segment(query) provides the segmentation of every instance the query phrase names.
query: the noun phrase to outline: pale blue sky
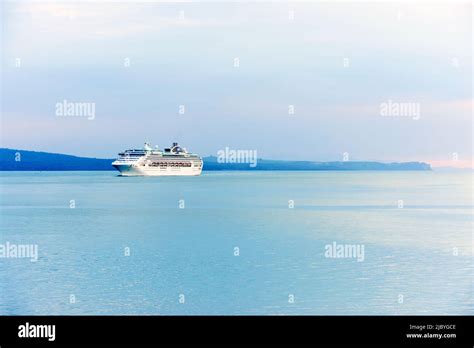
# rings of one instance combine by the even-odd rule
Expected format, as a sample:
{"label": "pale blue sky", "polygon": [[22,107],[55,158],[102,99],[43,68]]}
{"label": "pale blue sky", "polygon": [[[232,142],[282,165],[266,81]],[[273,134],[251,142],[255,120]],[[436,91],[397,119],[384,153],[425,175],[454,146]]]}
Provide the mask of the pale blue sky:
{"label": "pale blue sky", "polygon": [[[175,139],[201,156],[215,154],[226,146],[237,149],[256,149],[262,158],[310,160],[341,160],[343,152],[349,152],[351,160],[407,161],[418,160],[441,164],[450,163],[454,151],[463,163],[472,159],[472,9],[469,3],[424,4],[342,3],[213,3],[111,3],[89,2],[79,4],[30,2],[5,2],[2,13],[3,33],[3,105],[1,146],[100,157],[112,157],[127,147],[139,147],[146,140],[164,147]],[[78,117],[59,118],[55,114],[55,104],[64,100],[96,103],[95,120]],[[380,116],[380,104],[389,101],[420,103],[420,119]],[[177,114],[180,103],[187,107],[184,115]],[[295,106],[295,115],[288,115],[289,104]],[[124,58],[130,58],[130,68],[123,67]],[[235,57],[240,59],[240,68],[233,67]],[[15,58],[21,58],[21,67],[15,67]],[[344,58],[349,58],[349,66],[344,68]],[[294,20],[288,18],[293,10]]]}

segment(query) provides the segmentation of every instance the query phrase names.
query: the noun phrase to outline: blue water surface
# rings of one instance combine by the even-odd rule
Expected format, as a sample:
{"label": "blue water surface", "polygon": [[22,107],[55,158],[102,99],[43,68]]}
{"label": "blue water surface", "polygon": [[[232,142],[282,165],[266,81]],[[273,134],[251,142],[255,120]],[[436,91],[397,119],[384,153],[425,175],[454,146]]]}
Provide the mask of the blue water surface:
{"label": "blue water surface", "polygon": [[[33,244],[38,245],[38,261],[34,262],[27,258],[0,258],[0,315],[50,314],[164,314],[168,315],[199,314],[289,314],[316,315],[383,314],[474,314],[472,236],[473,213],[471,173],[421,172],[206,172],[200,177],[120,177],[111,172],[0,172],[0,243]],[[334,243],[364,246],[364,258],[330,258],[325,256],[326,246]]]}

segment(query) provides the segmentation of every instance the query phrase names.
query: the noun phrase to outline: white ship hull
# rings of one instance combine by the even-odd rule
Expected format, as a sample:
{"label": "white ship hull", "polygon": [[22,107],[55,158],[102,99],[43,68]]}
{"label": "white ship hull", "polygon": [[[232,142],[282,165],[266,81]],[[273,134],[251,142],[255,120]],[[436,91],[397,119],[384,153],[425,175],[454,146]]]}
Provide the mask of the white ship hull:
{"label": "white ship hull", "polygon": [[196,176],[201,175],[202,168],[187,167],[189,168],[179,168],[167,167],[163,168],[157,167],[134,165],[125,164],[113,165],[119,171],[121,176]]}

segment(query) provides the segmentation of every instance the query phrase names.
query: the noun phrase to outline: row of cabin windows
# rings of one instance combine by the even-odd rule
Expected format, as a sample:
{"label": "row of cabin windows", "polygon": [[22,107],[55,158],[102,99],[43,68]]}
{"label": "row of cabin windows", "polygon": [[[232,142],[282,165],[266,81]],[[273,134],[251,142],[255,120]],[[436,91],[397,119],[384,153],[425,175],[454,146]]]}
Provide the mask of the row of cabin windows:
{"label": "row of cabin windows", "polygon": [[[166,166],[173,167],[191,167],[192,164],[189,162],[153,162],[149,164],[149,166],[156,167],[168,167]],[[198,165],[199,167],[199,164]]]}

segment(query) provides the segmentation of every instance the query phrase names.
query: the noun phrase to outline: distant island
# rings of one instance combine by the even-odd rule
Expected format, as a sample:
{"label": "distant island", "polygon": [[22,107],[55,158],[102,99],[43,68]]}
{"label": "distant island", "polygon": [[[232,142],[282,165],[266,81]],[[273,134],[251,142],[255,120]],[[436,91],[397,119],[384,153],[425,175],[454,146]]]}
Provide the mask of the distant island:
{"label": "distant island", "polygon": [[[420,171],[432,170],[430,164],[422,162],[411,162],[389,163],[358,161],[336,161],[326,162],[304,161],[293,161],[258,159],[258,165],[254,167],[250,167],[248,163],[219,163],[216,156],[203,157],[203,170],[208,171],[231,170],[251,171],[260,170],[268,170],[311,171],[332,171],[336,170],[343,171],[371,170],[384,171],[401,171],[405,170]],[[106,159],[79,157],[70,155],[3,148],[0,148],[0,171],[91,171],[116,170],[110,165],[114,159]]]}

